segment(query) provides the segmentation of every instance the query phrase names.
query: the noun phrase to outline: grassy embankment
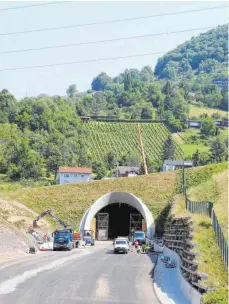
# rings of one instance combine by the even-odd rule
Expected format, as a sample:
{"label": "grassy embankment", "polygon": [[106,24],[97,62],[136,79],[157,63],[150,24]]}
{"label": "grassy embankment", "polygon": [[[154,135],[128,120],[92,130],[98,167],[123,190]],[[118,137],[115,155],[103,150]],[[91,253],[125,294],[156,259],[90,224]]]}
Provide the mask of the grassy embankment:
{"label": "grassy embankment", "polygon": [[227,272],[223,263],[221,256],[219,247],[217,245],[215,236],[214,231],[212,227],[210,218],[204,215],[193,214],[189,212],[185,209],[185,202],[184,197],[178,196],[176,199],[172,209],[172,212],[175,217],[190,216],[194,224],[195,229],[193,233],[193,242],[197,244],[194,251],[199,254],[195,260],[198,264],[198,271],[208,274],[208,279],[202,280],[201,284],[213,290],[205,295],[204,294],[203,301],[204,304],[227,304],[228,302]]}
{"label": "grassy embankment", "polygon": [[120,191],[132,193],[144,201],[152,212],[155,219],[170,201],[172,201],[173,196],[178,192],[180,177],[179,171],[174,171],[172,172],[151,174],[147,176],[142,176],[130,178],[123,178],[101,181],[96,181],[85,183],[79,183],[63,185],[35,188],[22,188],[8,193],[5,197],[9,200],[14,200],[22,203],[38,213],[42,212],[47,208],[51,209],[63,219],[69,221],[77,230],[84,212],[90,207],[92,203],[104,194],[114,191]]}
{"label": "grassy embankment", "polygon": [[195,187],[190,188],[188,191],[188,195],[191,200],[196,201],[209,201],[214,203],[214,209],[224,234],[225,238],[228,239],[228,182],[228,169],[223,172],[219,173],[215,175],[210,179],[202,183]]}
{"label": "grassy embankment", "polygon": [[[208,279],[203,280],[202,284],[214,290],[205,295],[203,298],[203,304],[224,304],[228,303],[227,271],[226,270],[222,260],[219,248],[216,242],[216,238],[211,223],[211,219],[207,216],[189,213],[185,208],[184,197],[178,196],[172,209],[172,212],[175,217],[187,216],[191,216],[195,228],[193,242],[199,244],[195,248],[195,252],[199,253],[196,260],[199,265],[197,270],[208,274]],[[206,170],[203,170],[199,167],[187,170],[186,175],[187,179],[188,195],[192,200],[197,201],[207,200],[213,202],[215,211],[222,227],[226,238],[227,238],[228,220],[228,167],[227,163],[220,164],[203,167]]]}
{"label": "grassy embankment", "polygon": [[[69,221],[77,230],[81,219],[84,213],[91,204],[100,197],[105,194],[114,191],[120,191],[132,193],[141,199],[148,207],[152,212],[155,219],[173,198],[177,194],[180,192],[181,186],[181,176],[180,171],[173,171],[173,172],[149,174],[148,176],[142,176],[130,178],[123,178],[101,181],[95,181],[87,183],[79,183],[64,185],[51,186],[36,188],[23,188],[3,194],[8,200],[20,202],[38,213],[42,212],[47,208],[51,209],[55,212],[62,218]],[[224,163],[189,169],[187,171],[188,182],[190,186],[196,186],[196,179],[205,181],[210,178],[213,174],[223,171],[228,164]]]}

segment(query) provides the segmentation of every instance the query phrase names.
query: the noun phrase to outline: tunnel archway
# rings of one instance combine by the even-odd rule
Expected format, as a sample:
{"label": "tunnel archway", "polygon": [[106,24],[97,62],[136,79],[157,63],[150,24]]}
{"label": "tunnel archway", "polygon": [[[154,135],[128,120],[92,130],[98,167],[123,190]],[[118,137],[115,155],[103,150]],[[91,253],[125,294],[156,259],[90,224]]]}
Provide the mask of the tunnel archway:
{"label": "tunnel archway", "polygon": [[90,230],[91,223],[96,214],[105,208],[105,207],[110,208],[109,206],[115,204],[119,203],[128,205],[130,208],[134,208],[137,212],[141,214],[143,219],[145,220],[146,228],[146,233],[148,238],[152,239],[155,232],[155,225],[154,220],[152,214],[145,204],[137,197],[131,193],[123,192],[112,192],[104,195],[94,202],[90,208],[86,211],[81,221],[80,226],[80,231],[86,230]]}

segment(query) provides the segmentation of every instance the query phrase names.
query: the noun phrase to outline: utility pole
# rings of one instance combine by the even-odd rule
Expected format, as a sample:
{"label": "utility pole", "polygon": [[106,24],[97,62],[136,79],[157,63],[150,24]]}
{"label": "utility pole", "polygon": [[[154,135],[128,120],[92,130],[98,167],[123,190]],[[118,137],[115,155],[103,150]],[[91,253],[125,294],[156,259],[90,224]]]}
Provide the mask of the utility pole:
{"label": "utility pole", "polygon": [[186,195],[186,191],[185,178],[185,174],[184,163],[184,159],[183,161],[182,176],[183,191],[183,195]]}
{"label": "utility pole", "polygon": [[145,154],[144,151],[142,139],[141,135],[141,131],[139,123],[137,125],[139,140],[141,152],[142,156],[144,169],[145,175],[148,175],[148,171],[147,167]]}

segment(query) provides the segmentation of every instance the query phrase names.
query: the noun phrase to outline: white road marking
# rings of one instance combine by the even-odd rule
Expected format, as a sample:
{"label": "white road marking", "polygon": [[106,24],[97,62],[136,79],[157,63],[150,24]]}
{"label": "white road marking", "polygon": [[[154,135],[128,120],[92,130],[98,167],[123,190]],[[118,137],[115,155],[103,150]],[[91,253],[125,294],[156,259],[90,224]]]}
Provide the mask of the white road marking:
{"label": "white road marking", "polygon": [[108,279],[103,277],[101,277],[97,280],[96,285],[96,298],[103,299],[108,299],[109,295],[109,288]]}
{"label": "white road marking", "polygon": [[12,293],[16,289],[19,284],[23,283],[29,279],[44,271],[49,270],[54,268],[56,269],[60,266],[66,262],[83,256],[92,253],[92,251],[86,250],[84,250],[84,252],[78,255],[73,254],[70,256],[62,258],[52,262],[48,265],[42,266],[43,267],[33,269],[29,271],[26,271],[20,275],[18,275],[11,279],[5,281],[0,284],[0,295]]}

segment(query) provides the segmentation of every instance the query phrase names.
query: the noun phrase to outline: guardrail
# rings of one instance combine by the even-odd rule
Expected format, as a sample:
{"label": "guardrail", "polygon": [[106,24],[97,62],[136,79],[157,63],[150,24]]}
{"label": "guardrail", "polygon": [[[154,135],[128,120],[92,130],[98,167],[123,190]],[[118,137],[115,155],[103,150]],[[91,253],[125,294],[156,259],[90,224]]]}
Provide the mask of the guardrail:
{"label": "guardrail", "polygon": [[217,243],[220,249],[222,258],[225,265],[228,270],[228,244],[225,238],[218,220],[213,208],[213,203],[211,202],[197,202],[191,201],[186,195],[186,209],[190,211],[191,213],[204,214],[210,217],[215,234],[216,235]]}

